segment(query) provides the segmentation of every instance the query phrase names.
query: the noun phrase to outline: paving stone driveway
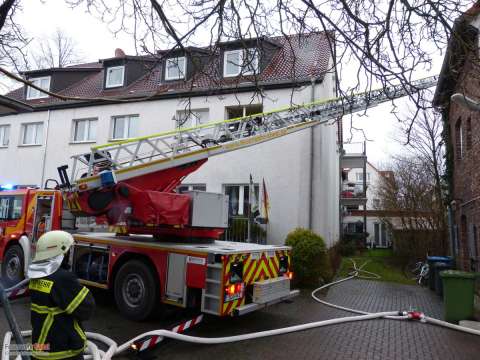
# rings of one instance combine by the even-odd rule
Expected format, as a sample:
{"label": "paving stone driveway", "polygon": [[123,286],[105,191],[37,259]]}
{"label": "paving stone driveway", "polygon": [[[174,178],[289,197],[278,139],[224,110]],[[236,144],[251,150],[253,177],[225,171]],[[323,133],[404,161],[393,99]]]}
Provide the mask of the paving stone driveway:
{"label": "paving stone driveway", "polygon": [[[203,359],[207,360],[240,359],[328,359],[439,359],[443,360],[458,359],[480,359],[480,338],[478,337],[422,323],[379,319],[338,325],[296,333],[230,344],[211,346],[197,345],[168,340],[163,342],[156,350],[141,357],[155,359]],[[362,280],[353,280],[334,286],[328,293],[326,299],[337,304],[356,308],[367,311],[401,310],[414,308],[424,311],[427,315],[442,318],[442,304],[438,297],[427,290],[416,286],[409,286]],[[326,307],[312,300],[308,291],[304,292],[290,304],[282,303],[267,310],[237,318],[221,319],[213,317],[207,317],[204,323],[187,334],[207,337],[224,336],[264,330],[350,315],[346,312]],[[88,330],[101,332],[116,339],[119,343],[147,330],[158,328],[167,327],[170,320],[136,323],[125,320],[118,315],[111,300],[99,298],[96,317],[86,324]],[[13,306],[22,328],[28,327],[28,300],[21,300]],[[6,321],[0,313],[0,336],[6,329]],[[123,358],[135,358],[132,356],[123,356]]]}

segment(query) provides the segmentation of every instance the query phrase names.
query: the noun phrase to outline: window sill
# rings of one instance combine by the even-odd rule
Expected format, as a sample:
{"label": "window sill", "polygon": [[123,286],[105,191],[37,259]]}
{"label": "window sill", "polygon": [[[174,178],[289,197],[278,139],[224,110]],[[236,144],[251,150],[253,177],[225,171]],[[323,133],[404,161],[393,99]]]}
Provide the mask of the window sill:
{"label": "window sill", "polygon": [[123,141],[131,140],[136,138],[137,137],[132,137],[130,138],[122,138],[110,139],[106,142],[113,143]]}
{"label": "window sill", "polygon": [[43,146],[43,144],[19,144],[18,147],[38,147]]}
{"label": "window sill", "polygon": [[96,143],[96,141],[94,140],[89,140],[87,141],[70,141],[69,143],[70,145],[85,144],[89,144]]}
{"label": "window sill", "polygon": [[[28,100],[32,100],[45,99],[49,97],[49,95],[45,95],[47,96],[35,97],[27,97],[24,99]],[[48,89],[47,91],[49,91]]]}
{"label": "window sill", "polygon": [[4,149],[10,147],[7,145],[2,145],[1,144],[0,149]]}
{"label": "window sill", "polygon": [[105,90],[111,90],[118,89],[124,86],[124,84],[119,84],[117,85],[105,85]]}
{"label": "window sill", "polygon": [[185,80],[185,76],[181,77],[167,78],[165,78],[165,81],[172,81]]}
{"label": "window sill", "polygon": [[257,76],[261,75],[259,73],[255,74],[254,72],[248,72],[250,73],[246,73],[230,74],[224,74],[223,77],[226,78],[234,78],[236,77],[241,78],[246,77],[258,75]]}

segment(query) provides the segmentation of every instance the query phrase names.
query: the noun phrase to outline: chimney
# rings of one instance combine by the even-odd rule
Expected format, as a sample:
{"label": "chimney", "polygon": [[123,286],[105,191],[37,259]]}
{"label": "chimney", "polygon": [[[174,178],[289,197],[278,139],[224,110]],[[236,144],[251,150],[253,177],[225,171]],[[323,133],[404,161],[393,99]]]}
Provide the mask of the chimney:
{"label": "chimney", "polygon": [[116,48],[115,51],[115,58],[121,58],[125,57],[125,55],[124,51],[120,48]]}

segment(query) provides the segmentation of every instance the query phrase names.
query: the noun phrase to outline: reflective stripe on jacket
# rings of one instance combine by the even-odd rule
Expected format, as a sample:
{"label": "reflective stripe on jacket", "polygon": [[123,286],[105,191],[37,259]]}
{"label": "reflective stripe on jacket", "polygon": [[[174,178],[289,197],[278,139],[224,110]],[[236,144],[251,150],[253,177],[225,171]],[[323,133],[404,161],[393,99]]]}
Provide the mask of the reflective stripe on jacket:
{"label": "reflective stripe on jacket", "polygon": [[74,274],[61,268],[53,274],[40,279],[31,279],[29,286],[31,297],[31,312],[33,357],[40,359],[63,359],[77,356],[83,352],[86,346],[86,337],[80,321],[88,319],[91,315],[95,306],[94,300],[88,289],[81,285]]}

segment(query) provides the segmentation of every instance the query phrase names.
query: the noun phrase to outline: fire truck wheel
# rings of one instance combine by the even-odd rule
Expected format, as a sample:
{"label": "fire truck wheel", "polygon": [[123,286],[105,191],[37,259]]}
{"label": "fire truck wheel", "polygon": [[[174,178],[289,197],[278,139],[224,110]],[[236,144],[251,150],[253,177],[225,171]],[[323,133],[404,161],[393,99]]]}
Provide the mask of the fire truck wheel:
{"label": "fire truck wheel", "polygon": [[139,321],[147,319],[153,312],[155,307],[159,305],[159,289],[158,282],[154,273],[146,263],[136,260],[131,260],[121,266],[115,278],[114,287],[114,293],[117,306],[122,314],[128,318],[134,320]]}
{"label": "fire truck wheel", "polygon": [[5,253],[3,262],[2,263],[1,275],[4,280],[4,284],[8,287],[12,286],[24,279],[24,256],[23,251],[20,245],[14,245],[9,247]]}

